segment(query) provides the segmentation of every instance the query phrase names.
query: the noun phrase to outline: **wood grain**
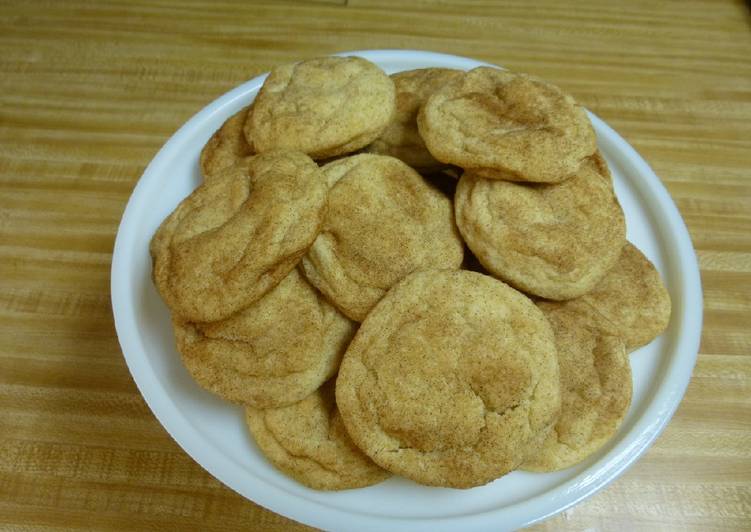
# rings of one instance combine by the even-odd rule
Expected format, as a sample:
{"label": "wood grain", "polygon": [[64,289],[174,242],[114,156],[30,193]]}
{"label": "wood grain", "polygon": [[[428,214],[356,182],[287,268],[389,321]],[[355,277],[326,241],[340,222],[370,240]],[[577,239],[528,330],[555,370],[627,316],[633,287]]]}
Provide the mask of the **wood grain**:
{"label": "wood grain", "polygon": [[302,526],[248,502],[214,480],[177,447],[146,407],[128,373],[115,336],[109,298],[109,267],[116,228],[129,195],[145,166],[168,137],[195,112],[227,90],[279,63],[344,50],[376,48],[415,48],[471,56],[544,77],[561,85],[613,126],[650,162],[673,196],[687,224],[698,253],[704,287],[705,319],[700,355],[687,394],[669,427],[643,459],[605,490],[537,527],[542,530],[621,529],[727,530],[751,527],[751,38],[748,7],[741,1],[642,2],[338,1],[324,2],[228,2],[144,0],[136,2],[0,2],[0,446],[0,529],[303,530]]}

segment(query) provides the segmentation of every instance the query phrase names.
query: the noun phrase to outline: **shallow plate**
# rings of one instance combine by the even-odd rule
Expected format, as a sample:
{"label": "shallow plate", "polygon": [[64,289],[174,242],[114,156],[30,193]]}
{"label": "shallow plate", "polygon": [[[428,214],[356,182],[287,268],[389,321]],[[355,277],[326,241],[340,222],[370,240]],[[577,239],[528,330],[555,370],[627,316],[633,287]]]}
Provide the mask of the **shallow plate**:
{"label": "shallow plate", "polygon": [[[115,323],[122,350],[135,382],[157,418],[182,448],[216,478],[246,497],[278,513],[307,524],[328,529],[357,530],[381,529],[438,530],[502,529],[519,527],[545,518],[589,496],[617,477],[648,448],[670,420],[687,386],[698,350],[702,317],[701,287],[695,254],[681,216],[658,178],[635,150],[601,120],[592,115],[600,149],[611,166],[617,194],[627,217],[628,237],[656,264],[672,296],[673,314],[667,333],[632,355],[634,389],[632,406],[618,434],[598,453],[582,463],[564,471],[547,474],[514,472],[485,486],[467,490],[424,487],[401,478],[393,478],[377,486],[334,493],[313,491],[280,474],[262,457],[245,428],[241,408],[228,404],[199,388],[184,369],[175,350],[169,316],[150,279],[149,241],[159,224],[199,182],[198,156],[203,145],[224,120],[252,100],[266,76],[259,76],[223,95],[192,118],[168,141],[147,168],[131,196],[119,228],[112,262],[111,287]],[[362,56],[380,65],[388,73],[422,67],[451,67],[465,70],[484,64],[472,59],[420,51],[380,50],[340,54]]]}

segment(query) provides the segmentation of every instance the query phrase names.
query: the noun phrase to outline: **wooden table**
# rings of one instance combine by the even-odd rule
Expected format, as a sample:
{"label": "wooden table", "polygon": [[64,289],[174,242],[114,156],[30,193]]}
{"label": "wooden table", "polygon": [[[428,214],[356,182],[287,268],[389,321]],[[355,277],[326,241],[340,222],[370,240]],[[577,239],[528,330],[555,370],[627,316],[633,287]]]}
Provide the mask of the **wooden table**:
{"label": "wooden table", "polygon": [[563,86],[614,127],[649,161],[670,191],[688,225],[699,257],[704,285],[705,321],[700,354],[687,394],[671,424],[648,453],[622,477],[589,500],[538,526],[542,529],[731,529],[751,526],[751,40],[748,8],[741,2],[507,2],[419,2],[391,1],[223,3],[160,0],[147,2],[0,2],[0,528],[295,530],[304,527],[246,501],[213,479],[175,444],[147,408],[127,371],[115,334],[109,296],[109,269],[116,228],[130,193],[147,163],[171,134],[194,113],[225,91],[279,63],[345,50],[377,48],[415,48],[466,55],[539,75]]}

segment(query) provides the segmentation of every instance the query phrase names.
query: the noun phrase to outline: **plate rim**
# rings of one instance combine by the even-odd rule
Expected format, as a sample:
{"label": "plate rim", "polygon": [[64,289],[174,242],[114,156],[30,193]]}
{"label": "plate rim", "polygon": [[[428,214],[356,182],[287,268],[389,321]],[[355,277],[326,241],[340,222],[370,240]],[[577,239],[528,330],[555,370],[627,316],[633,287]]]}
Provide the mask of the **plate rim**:
{"label": "plate rim", "polygon": [[[671,262],[679,265],[679,278],[676,282],[681,298],[680,323],[689,331],[678,336],[674,351],[680,353],[667,364],[665,376],[676,381],[677,386],[659,386],[632,430],[640,436],[633,441],[625,438],[611,451],[609,461],[598,460],[580,474],[553,489],[563,497],[551,497],[549,491],[510,506],[459,516],[432,518],[389,517],[347,511],[294,495],[257,477],[249,479],[223,454],[202,452],[200,433],[175,405],[168,393],[159,398],[159,382],[148,363],[138,330],[134,306],[125,305],[135,283],[130,274],[128,244],[134,241],[136,208],[145,194],[149,178],[182,140],[200,123],[213,117],[261,85],[268,73],[264,73],[234,88],[211,102],[188,120],[167,140],[147,166],[132,192],[119,224],[112,257],[110,290],[114,321],[119,343],[128,368],[142,396],[157,419],[172,438],[192,459],[225,485],[245,498],[284,516],[310,525],[331,529],[355,526],[363,530],[380,528],[387,525],[393,528],[416,530],[472,529],[490,526],[514,528],[539,522],[574,505],[603,488],[616,479],[646,451],[669,423],[687,388],[698,353],[703,317],[703,299],[698,263],[687,228],[675,204],[660,179],[633,147],[599,117],[589,113],[598,136],[598,144],[608,145],[607,154],[617,154],[619,164],[641,177],[635,185],[638,190],[647,189],[650,194],[642,194],[642,201],[655,202],[662,208],[652,210],[673,237],[670,246],[662,246],[672,254]],[[420,50],[380,49],[347,51],[331,55],[357,55],[377,63],[412,56],[418,61],[498,66],[466,57]],[[591,471],[595,472],[583,481],[579,477]],[[134,353],[142,354],[140,360]]]}

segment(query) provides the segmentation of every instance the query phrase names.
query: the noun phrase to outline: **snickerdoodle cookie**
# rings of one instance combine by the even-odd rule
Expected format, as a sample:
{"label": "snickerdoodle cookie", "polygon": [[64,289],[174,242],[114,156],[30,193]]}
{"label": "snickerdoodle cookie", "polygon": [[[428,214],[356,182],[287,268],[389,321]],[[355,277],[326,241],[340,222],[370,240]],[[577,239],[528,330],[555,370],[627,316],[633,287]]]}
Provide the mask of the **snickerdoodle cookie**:
{"label": "snickerdoodle cookie", "polygon": [[253,154],[253,150],[246,140],[243,129],[250,107],[245,107],[225,121],[221,127],[211,137],[202,150],[200,156],[200,166],[204,180],[209,180],[217,176],[223,175],[227,169],[239,165],[244,158]]}
{"label": "snickerdoodle cookie", "polygon": [[605,162],[596,154],[584,162],[575,175],[558,184],[533,184],[484,179],[469,171],[462,176],[456,189],[455,202],[457,224],[467,244],[488,271],[521,290],[533,295],[556,300],[575,298],[591,290],[617,260],[625,243],[625,218],[612,188],[611,178]]}
{"label": "snickerdoodle cookie", "polygon": [[488,178],[538,182],[559,182],[574,174],[584,159],[592,155],[596,148],[594,130],[583,108],[557,87],[533,77],[489,67],[478,67],[451,81],[431,95],[421,109],[417,120],[420,134],[432,155],[439,161],[456,165]]}
{"label": "snickerdoodle cookie", "polygon": [[355,443],[378,464],[388,470],[427,485],[466,488],[484,484],[518,467],[538,442],[542,442],[558,416],[560,404],[559,376],[553,331],[541,312],[528,298],[502,282],[485,275],[467,271],[429,270],[412,274],[391,289],[366,318],[344,356],[337,381],[336,400],[347,430]]}
{"label": "snickerdoodle cookie", "polygon": [[395,109],[395,91],[393,82],[377,65],[358,57],[323,57],[277,67],[271,71],[255,99],[253,108],[246,123],[245,130],[257,153],[277,148],[301,150],[317,160],[352,152],[369,144],[379,136],[391,120]]}
{"label": "snickerdoodle cookie", "polygon": [[336,405],[334,395],[335,384],[333,379],[301,401],[288,406],[263,410],[246,408],[246,423],[260,450],[277,468],[308,487],[323,490],[341,490],[368,486],[381,482],[391,475],[378,466],[357,448],[347,433]]}
{"label": "snickerdoodle cookie", "polygon": [[155,283],[167,305],[181,320],[201,322],[221,320],[250,305],[273,287],[292,270],[316,237],[321,226],[326,198],[326,187],[322,172],[310,158],[299,152],[278,150],[257,155],[242,163],[244,179],[238,179],[234,170],[202,184],[165,219],[152,240],[150,250],[154,262],[153,275]]}
{"label": "snickerdoodle cookie", "polygon": [[423,178],[407,165],[392,157],[367,154],[362,154],[334,161],[322,168],[329,186],[328,207],[321,232],[301,262],[307,279],[348,317],[359,322],[394,283],[415,270],[430,268],[459,268],[462,262],[463,246],[454,222],[451,201],[440,192],[426,183]]}
{"label": "snickerdoodle cookie", "polygon": [[616,263],[590,292],[578,298],[560,303],[565,306],[578,308],[580,312],[591,312],[590,321],[624,339],[627,351],[632,351],[650,342],[667,328],[671,313],[671,299],[659,273],[651,262],[640,250],[630,243],[626,243]]}
{"label": "snickerdoodle cookie", "polygon": [[629,359],[622,339],[599,327],[589,319],[589,315],[563,305],[542,302],[537,304],[551,324],[555,337],[560,371],[561,409],[560,417],[539,451],[529,457],[521,468],[533,471],[552,471],[562,469],[578,463],[601,448],[616,432],[629,408],[632,394],[632,380]]}
{"label": "snickerdoodle cookie", "polygon": [[372,153],[393,156],[421,171],[437,169],[447,165],[436,160],[427,149],[417,127],[417,115],[420,107],[434,91],[442,87],[449,81],[463,75],[462,71],[444,68],[425,68],[396,73],[391,76],[396,88],[396,112],[393,119],[384,131],[366,150]]}
{"label": "snickerdoodle cookie", "polygon": [[209,323],[190,323],[174,317],[173,322],[178,349],[185,365],[195,380],[203,387],[230,401],[258,408],[268,408],[291,404],[308,396],[336,372],[342,355],[357,326],[327,303],[317,291],[307,283],[297,269],[293,269],[276,287],[244,310],[221,321]]}

